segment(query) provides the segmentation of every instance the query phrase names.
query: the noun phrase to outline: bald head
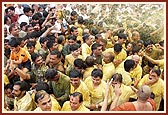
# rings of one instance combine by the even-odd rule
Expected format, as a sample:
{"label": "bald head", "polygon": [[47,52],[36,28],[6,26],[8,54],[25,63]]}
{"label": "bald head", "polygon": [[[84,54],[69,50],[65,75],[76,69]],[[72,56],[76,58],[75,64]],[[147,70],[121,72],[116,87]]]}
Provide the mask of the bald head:
{"label": "bald head", "polygon": [[151,91],[150,87],[146,85],[142,85],[138,91],[138,99],[142,101],[147,101],[147,100],[150,96],[151,95]]}
{"label": "bald head", "polygon": [[134,59],[135,65],[139,64],[140,58],[138,55],[133,55],[132,57],[133,61]]}

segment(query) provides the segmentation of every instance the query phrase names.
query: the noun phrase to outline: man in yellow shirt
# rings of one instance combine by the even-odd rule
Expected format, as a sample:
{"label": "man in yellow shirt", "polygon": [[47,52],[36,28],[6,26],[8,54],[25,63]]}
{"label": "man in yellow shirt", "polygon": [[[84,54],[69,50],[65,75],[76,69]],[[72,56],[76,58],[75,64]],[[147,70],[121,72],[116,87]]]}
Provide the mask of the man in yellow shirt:
{"label": "man in yellow shirt", "polygon": [[75,92],[71,94],[70,97],[70,101],[66,101],[63,106],[62,109],[62,111],[91,111],[89,109],[84,106],[83,101],[83,95],[82,94],[78,92]]}
{"label": "man in yellow shirt", "polygon": [[78,70],[73,70],[69,72],[71,73],[69,75],[70,79],[70,94],[75,93],[73,92],[78,92],[82,93],[83,97],[83,103],[87,108],[89,106],[90,102],[90,94],[89,90],[86,85],[81,79],[82,75],[81,74]]}
{"label": "man in yellow shirt", "polygon": [[86,66],[85,70],[83,74],[83,82],[87,77],[91,76],[91,73],[95,67],[95,65],[94,58],[91,56],[87,56],[85,60],[85,64]]}
{"label": "man in yellow shirt", "polygon": [[38,91],[35,95],[35,100],[37,107],[34,111],[51,111],[52,104],[50,96],[46,91],[42,90]]}
{"label": "man in yellow shirt", "polygon": [[[125,85],[122,83],[123,77],[121,74],[118,73],[114,74],[113,73],[112,79],[112,83],[111,83],[114,89],[115,85],[119,85],[119,87],[122,93],[120,97],[118,103],[117,101],[117,105],[123,104],[124,102],[128,102],[131,96],[133,96],[135,93],[130,86]],[[112,102],[114,100],[116,95],[115,94],[114,90],[113,89],[113,93]]]}
{"label": "man in yellow shirt", "polygon": [[132,84],[132,81],[130,72],[134,69],[135,63],[132,59],[128,59],[125,61],[124,62],[123,68],[118,68],[116,71],[116,73],[120,73],[122,76],[122,82],[124,85],[128,85],[128,86]]}
{"label": "man in yellow shirt", "polygon": [[82,49],[82,54],[84,61],[88,55],[89,56],[90,56],[92,52],[91,47],[93,41],[92,40],[91,35],[87,34],[86,34],[84,35],[83,36],[83,42],[85,42],[81,45]]}
{"label": "man in yellow shirt", "polygon": [[103,78],[101,78],[105,81],[106,81],[111,78],[111,77],[114,73],[115,71],[115,67],[113,63],[114,57],[111,53],[107,52],[108,53],[105,53],[103,57],[103,61],[105,62],[102,67],[103,74]]}
{"label": "man in yellow shirt", "polygon": [[[90,77],[86,78],[84,82],[85,82],[90,92],[91,98],[90,105],[89,109],[90,107],[90,110],[96,111],[100,110],[101,106],[102,106],[105,95],[106,86],[106,82],[102,80],[103,74],[102,70],[98,69],[94,69],[92,72]],[[111,102],[111,98],[112,96],[110,95],[108,100],[108,104],[112,103]]]}
{"label": "man in yellow shirt", "polygon": [[148,85],[151,89],[151,90],[154,94],[155,95],[154,100],[156,103],[156,110],[158,110],[160,105],[161,100],[164,99],[164,89],[165,85],[164,87],[164,82],[160,77],[161,72],[159,68],[156,66],[148,73],[150,74],[147,74],[144,76],[143,77],[140,81],[138,85],[138,87],[140,87],[145,84],[146,85]]}
{"label": "man in yellow shirt", "polygon": [[[35,85],[32,96],[33,100],[35,97],[34,97],[36,93],[37,92],[43,90],[47,92],[49,94],[50,93],[49,90],[49,86],[46,82],[40,81],[42,82],[39,82]],[[51,111],[60,111],[61,109],[61,107],[56,99],[54,97],[56,96],[53,96],[53,94],[48,95],[50,96],[51,102],[52,104]],[[39,109],[36,109],[37,112]]]}
{"label": "man in yellow shirt", "polygon": [[34,106],[33,100],[29,93],[25,90],[27,90],[27,83],[24,81],[18,81],[14,83],[12,94],[13,94],[15,98],[14,103],[14,111],[30,111],[34,110],[35,104]]}
{"label": "man in yellow shirt", "polygon": [[121,44],[117,43],[115,45],[114,43],[114,48],[109,48],[104,52],[112,52],[110,53],[114,54],[114,58],[113,62],[116,68],[117,68],[119,64],[120,64],[126,59],[127,55],[126,51],[123,49]]}

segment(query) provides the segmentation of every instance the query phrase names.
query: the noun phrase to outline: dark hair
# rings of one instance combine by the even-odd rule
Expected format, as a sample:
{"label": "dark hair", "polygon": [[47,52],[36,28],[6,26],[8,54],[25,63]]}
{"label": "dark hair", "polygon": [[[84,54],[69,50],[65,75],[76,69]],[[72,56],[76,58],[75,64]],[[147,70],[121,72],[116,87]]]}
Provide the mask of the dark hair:
{"label": "dark hair", "polygon": [[9,15],[5,15],[4,18],[4,24],[6,24],[8,20],[8,18],[12,19],[11,18]]}
{"label": "dark hair", "polygon": [[14,84],[10,83],[4,86],[5,91],[6,90],[9,89],[13,90],[13,85]]}
{"label": "dark hair", "polygon": [[76,36],[73,35],[69,35],[68,38],[68,40],[72,40],[76,41]]}
{"label": "dark hair", "polygon": [[83,60],[79,58],[78,58],[74,60],[74,66],[79,68],[80,69],[86,68],[85,67],[85,65]]}
{"label": "dark hair", "polygon": [[57,58],[61,58],[61,52],[57,50],[52,50],[54,51],[51,51],[50,55],[57,55]]}
{"label": "dark hair", "polygon": [[26,48],[29,48],[33,46],[35,49],[35,42],[33,41],[28,41],[26,46],[28,47]]}
{"label": "dark hair", "polygon": [[122,79],[123,79],[121,74],[120,73],[116,73],[114,74],[113,74],[111,78],[113,82],[114,81],[117,82],[122,83]]}
{"label": "dark hair", "polygon": [[21,22],[20,27],[21,29],[22,27],[27,25],[27,22]]}
{"label": "dark hair", "polygon": [[[39,13],[35,13],[32,17],[32,20],[39,20],[40,19],[39,14]],[[41,17],[42,19],[42,14]],[[41,14],[42,13],[40,13],[40,14]]]}
{"label": "dark hair", "polygon": [[114,51],[117,52],[121,52],[122,48],[122,45],[118,43],[117,42],[114,46]]}
{"label": "dark hair", "polygon": [[83,24],[84,22],[84,20],[82,16],[79,16],[78,19],[78,24]]}
{"label": "dark hair", "polygon": [[126,72],[129,72],[133,67],[134,69],[135,64],[134,60],[130,59],[127,59],[124,63],[124,68]]}
{"label": "dark hair", "polygon": [[49,98],[50,96],[46,91],[42,90],[41,90],[39,91],[35,94],[34,101],[37,103],[45,97],[45,95],[48,95]]}
{"label": "dark hair", "polygon": [[36,89],[36,91],[44,90],[45,91],[48,93],[49,89],[49,86],[46,82],[42,81],[41,82],[37,82],[37,83],[34,88]]}
{"label": "dark hair", "polygon": [[152,69],[152,72],[155,72],[159,77],[161,73],[160,67],[156,66],[155,65]]}
{"label": "dark hair", "polygon": [[96,78],[100,77],[102,80],[103,74],[103,73],[101,69],[96,69],[96,68],[91,72],[91,76],[95,78]]}
{"label": "dark hair", "polygon": [[123,33],[118,33],[118,38],[121,39],[127,39],[127,35]]}
{"label": "dark hair", "polygon": [[83,97],[82,93],[78,92],[75,92],[69,95],[74,97],[79,96],[79,103],[83,102]]}
{"label": "dark hair", "polygon": [[13,83],[15,84],[13,85],[19,85],[20,87],[20,89],[18,90],[23,91],[28,91],[29,89],[28,88],[28,84],[24,81],[17,81]]}
{"label": "dark hair", "polygon": [[47,41],[48,39],[48,37],[40,37],[40,41],[39,39],[40,44],[41,44]]}
{"label": "dark hair", "polygon": [[24,7],[23,12],[25,13],[27,13],[32,10],[31,9],[30,7]]}
{"label": "dark hair", "polygon": [[55,42],[56,41],[48,40],[47,44],[46,42],[46,46],[48,49],[52,48]]}
{"label": "dark hair", "polygon": [[82,76],[80,72],[79,71],[74,69],[75,70],[71,70],[69,74],[69,77],[72,78],[81,78]]}
{"label": "dark hair", "polygon": [[26,27],[25,31],[28,31],[28,28],[33,27],[30,25],[26,25]]}
{"label": "dark hair", "polygon": [[31,56],[32,61],[35,62],[35,61],[40,55],[37,53],[32,53]]}
{"label": "dark hair", "polygon": [[71,13],[71,16],[73,16],[77,15],[77,12],[73,10]]}
{"label": "dark hair", "polygon": [[14,47],[18,47],[20,44],[19,40],[17,39],[18,38],[12,37],[10,41],[8,43],[9,46]]}
{"label": "dark hair", "polygon": [[93,67],[91,66],[95,65],[95,61],[93,57],[91,56],[87,56],[85,60],[86,66],[89,67]]}
{"label": "dark hair", "polygon": [[102,45],[98,43],[94,43],[91,47],[92,52],[93,51],[97,49],[98,47],[102,46]]}
{"label": "dark hair", "polygon": [[15,11],[15,10],[14,6],[10,6],[7,8],[13,11]]}
{"label": "dark hair", "polygon": [[70,51],[74,51],[79,49],[79,45],[75,44],[74,44],[70,46]]}
{"label": "dark hair", "polygon": [[99,32],[97,28],[94,28],[91,30],[91,34],[95,36],[95,34],[96,36]]}
{"label": "dark hair", "polygon": [[39,37],[39,32],[35,31],[31,32],[29,37],[31,38],[35,38]]}
{"label": "dark hair", "polygon": [[147,39],[144,43],[144,46],[147,47],[148,45],[152,45],[153,43],[153,42],[150,38],[148,41]]}
{"label": "dark hair", "polygon": [[164,40],[163,40],[159,42],[160,46],[162,46],[163,48],[164,44]]}
{"label": "dark hair", "polygon": [[87,33],[83,35],[82,38],[85,43],[87,38],[88,39],[90,35]]}
{"label": "dark hair", "polygon": [[73,26],[70,28],[70,32],[75,32],[73,31],[77,29],[77,27]]}
{"label": "dark hair", "polygon": [[54,79],[55,76],[58,75],[58,71],[55,69],[49,69],[51,68],[47,69],[46,73],[45,71],[45,76],[47,80]]}
{"label": "dark hair", "polygon": [[139,46],[134,46],[132,50],[132,54],[138,53],[142,48]]}

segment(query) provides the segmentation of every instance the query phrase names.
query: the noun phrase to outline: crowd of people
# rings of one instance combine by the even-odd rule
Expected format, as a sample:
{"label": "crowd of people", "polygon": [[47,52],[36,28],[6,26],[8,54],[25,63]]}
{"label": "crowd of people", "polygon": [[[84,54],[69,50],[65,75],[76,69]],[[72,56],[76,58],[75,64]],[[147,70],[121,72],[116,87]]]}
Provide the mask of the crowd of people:
{"label": "crowd of people", "polygon": [[165,111],[165,96],[164,55],[165,11],[165,4],[161,3],[155,4],[146,4],[116,3],[104,4],[100,3],[94,4],[85,3],[73,4],[60,4],[56,3],[40,4],[30,4],[19,3],[15,4],[3,4],[4,12],[4,25],[3,23],[4,30],[3,35],[4,53],[3,57],[4,63],[3,73],[4,91],[4,102],[3,111],[81,111],[85,112],[94,111]]}

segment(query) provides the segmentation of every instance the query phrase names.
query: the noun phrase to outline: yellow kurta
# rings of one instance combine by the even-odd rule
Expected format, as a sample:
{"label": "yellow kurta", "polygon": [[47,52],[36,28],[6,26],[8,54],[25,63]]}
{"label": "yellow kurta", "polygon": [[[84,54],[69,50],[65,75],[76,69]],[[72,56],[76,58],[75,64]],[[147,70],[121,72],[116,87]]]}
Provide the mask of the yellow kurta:
{"label": "yellow kurta", "polygon": [[34,106],[35,106],[32,98],[28,92],[26,92],[26,95],[20,99],[18,101],[17,98],[15,98],[14,103],[14,111],[30,111],[34,110]]}
{"label": "yellow kurta", "polygon": [[92,52],[91,47],[90,47],[85,43],[84,42],[81,46],[82,50],[82,54],[84,61],[88,55],[89,56],[90,56]]}
{"label": "yellow kurta", "polygon": [[[135,94],[135,93],[131,88],[130,86],[127,86],[123,84],[121,84],[120,91],[121,89],[122,94],[121,94],[117,103],[117,106],[124,103],[129,101],[129,98]],[[113,90],[113,95],[112,102],[114,98],[115,100],[115,93]]]}
{"label": "yellow kurta", "polygon": [[[71,110],[70,101],[66,101],[63,105],[62,109],[60,110],[63,111],[73,111]],[[91,111],[89,109],[84,106],[84,104],[83,104],[75,111]]]}
{"label": "yellow kurta", "polygon": [[33,111],[41,111],[43,110],[39,107],[38,107]]}
{"label": "yellow kurta", "polygon": [[112,76],[115,72],[115,67],[113,63],[113,62],[106,64],[104,63],[102,68],[103,74],[103,80],[106,81],[112,77]]}
{"label": "yellow kurta", "polygon": [[70,94],[75,93],[73,92],[78,92],[82,93],[83,97],[83,104],[87,107],[89,107],[90,101],[90,94],[89,90],[86,85],[83,81],[79,81],[81,82],[78,88],[77,87],[76,91],[72,85],[70,85]]}
{"label": "yellow kurta", "polygon": [[158,66],[162,69],[164,69],[164,59],[160,59],[162,60],[158,60],[159,62]]}
{"label": "yellow kurta", "polygon": [[[114,48],[109,48],[105,50],[105,52],[109,52],[113,54],[114,56],[114,61],[112,62],[120,60],[122,61],[120,64],[126,59],[127,55],[126,51],[125,51],[123,48],[119,54],[115,54],[114,52]],[[117,66],[115,66],[117,69],[118,64]]]}
{"label": "yellow kurta", "polygon": [[51,112],[52,111],[60,111],[61,109],[61,107],[58,102],[54,97],[50,95],[51,100],[52,104]]}
{"label": "yellow kurta", "polygon": [[136,80],[140,80],[142,76],[142,67],[138,64],[136,68],[134,68],[131,72],[130,70],[131,77],[133,80],[133,82],[136,78]]}
{"label": "yellow kurta", "polygon": [[5,73],[4,75],[4,84],[6,85],[10,83],[7,75]]}
{"label": "yellow kurta", "polygon": [[[152,85],[148,85],[151,89],[151,90],[155,95],[154,101],[156,102],[156,110],[158,110],[160,105],[161,99],[164,98],[164,82],[160,77],[159,79],[156,83]],[[141,87],[144,83],[148,81],[149,77],[149,74],[148,74],[144,76],[140,81],[138,85],[138,87]]]}
{"label": "yellow kurta", "polygon": [[[85,81],[84,81],[88,88],[90,92],[91,96],[91,103],[94,104],[98,104],[102,106],[105,96],[106,88],[106,82],[102,80],[101,79],[101,83],[95,88],[93,87],[93,83],[92,78],[90,75],[88,78],[87,77]],[[112,103],[111,102],[111,99],[112,95],[110,94],[112,94],[110,91],[109,95],[108,104]]]}

